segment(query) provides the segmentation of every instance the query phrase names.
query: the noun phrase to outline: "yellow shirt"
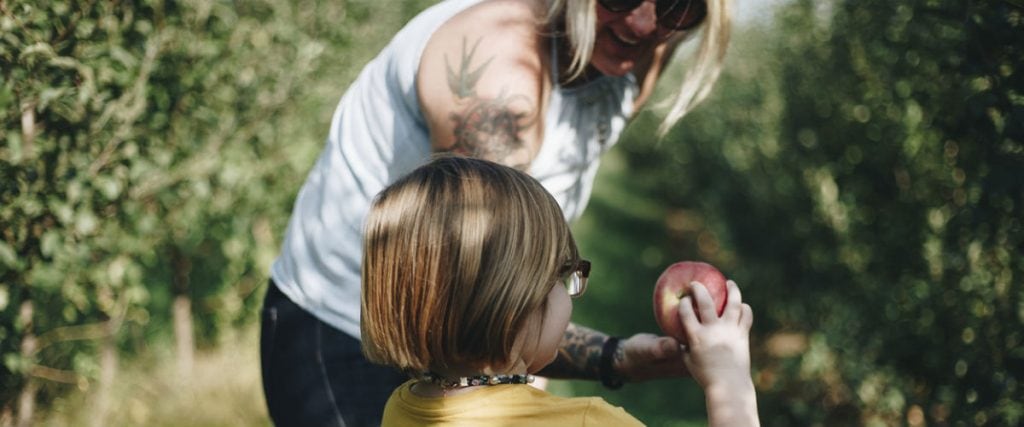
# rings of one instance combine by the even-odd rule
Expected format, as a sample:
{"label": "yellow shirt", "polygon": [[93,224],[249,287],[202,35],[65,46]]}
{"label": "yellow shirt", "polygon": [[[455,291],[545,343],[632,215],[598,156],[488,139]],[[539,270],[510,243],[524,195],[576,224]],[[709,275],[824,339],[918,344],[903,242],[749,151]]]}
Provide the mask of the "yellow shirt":
{"label": "yellow shirt", "polygon": [[548,426],[556,427],[577,426],[643,426],[641,422],[627,413],[624,409],[612,405],[597,397],[564,398],[556,396],[528,385],[516,384],[488,386],[459,395],[444,397],[420,397],[411,392],[415,379],[403,384],[391,394],[384,411],[382,425],[386,427],[399,426]]}

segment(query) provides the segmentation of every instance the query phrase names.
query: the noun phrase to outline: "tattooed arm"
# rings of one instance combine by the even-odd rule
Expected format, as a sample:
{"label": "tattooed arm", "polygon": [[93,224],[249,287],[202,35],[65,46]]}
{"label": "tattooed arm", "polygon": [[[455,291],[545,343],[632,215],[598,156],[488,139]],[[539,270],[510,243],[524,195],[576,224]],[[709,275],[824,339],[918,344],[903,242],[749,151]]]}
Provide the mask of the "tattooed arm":
{"label": "tattooed arm", "polygon": [[540,40],[535,12],[521,4],[502,4],[499,10],[494,7],[472,9],[455,17],[435,32],[424,51],[417,77],[417,87],[421,107],[429,129],[434,151],[448,151],[489,160],[525,170],[538,152],[543,135],[542,100],[546,100],[550,84],[546,77],[543,44]]}
{"label": "tattooed arm", "polygon": [[[563,336],[562,342],[555,361],[543,369],[539,374],[555,378],[594,379],[600,378],[599,365],[601,357],[602,347],[608,337],[607,335],[586,327],[571,322]],[[617,358],[621,359],[620,351],[616,351]]]}
{"label": "tattooed arm", "polygon": [[[676,339],[648,334],[637,334],[619,342],[612,355],[612,365],[614,372],[610,374],[611,378],[626,381],[643,381],[653,379],[689,376],[682,358],[683,354]],[[600,365],[603,345],[610,336],[600,332],[571,322],[565,331],[556,360],[538,373],[552,378],[575,379],[597,379],[601,378]]]}

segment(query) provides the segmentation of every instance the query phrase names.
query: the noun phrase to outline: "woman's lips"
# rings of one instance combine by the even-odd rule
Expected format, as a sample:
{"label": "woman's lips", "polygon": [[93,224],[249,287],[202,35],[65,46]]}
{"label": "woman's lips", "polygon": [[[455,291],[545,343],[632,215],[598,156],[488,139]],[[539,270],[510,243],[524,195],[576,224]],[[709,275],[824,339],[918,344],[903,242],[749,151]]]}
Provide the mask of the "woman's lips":
{"label": "woman's lips", "polygon": [[627,47],[631,47],[635,46],[639,43],[639,39],[634,39],[627,36],[622,35],[617,32],[613,30],[610,30],[613,39],[614,39],[619,43]]}

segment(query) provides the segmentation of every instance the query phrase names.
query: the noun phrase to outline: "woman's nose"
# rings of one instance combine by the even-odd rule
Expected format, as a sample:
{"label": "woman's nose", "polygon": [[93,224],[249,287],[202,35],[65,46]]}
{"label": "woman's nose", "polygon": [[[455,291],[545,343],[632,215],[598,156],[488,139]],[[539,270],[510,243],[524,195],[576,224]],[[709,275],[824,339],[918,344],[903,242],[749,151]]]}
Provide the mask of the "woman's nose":
{"label": "woman's nose", "polygon": [[632,35],[638,38],[643,38],[655,33],[657,30],[657,21],[656,6],[654,1],[644,1],[641,5],[632,11],[626,20],[629,28],[633,33]]}

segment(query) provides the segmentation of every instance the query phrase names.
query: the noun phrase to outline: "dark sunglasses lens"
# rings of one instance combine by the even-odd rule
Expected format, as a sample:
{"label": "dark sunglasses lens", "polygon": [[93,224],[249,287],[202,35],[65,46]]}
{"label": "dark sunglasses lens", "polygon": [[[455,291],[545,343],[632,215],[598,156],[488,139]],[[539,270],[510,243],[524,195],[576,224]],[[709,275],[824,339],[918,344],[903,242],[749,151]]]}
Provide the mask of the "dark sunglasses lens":
{"label": "dark sunglasses lens", "polygon": [[706,16],[707,12],[707,7],[705,1],[697,0],[659,0],[657,3],[657,11],[659,16],[658,23],[664,27],[676,30],[684,30],[692,28],[700,24]]}
{"label": "dark sunglasses lens", "polygon": [[599,0],[600,4],[606,9],[611,12],[619,13],[633,10],[641,4],[644,0]]}

